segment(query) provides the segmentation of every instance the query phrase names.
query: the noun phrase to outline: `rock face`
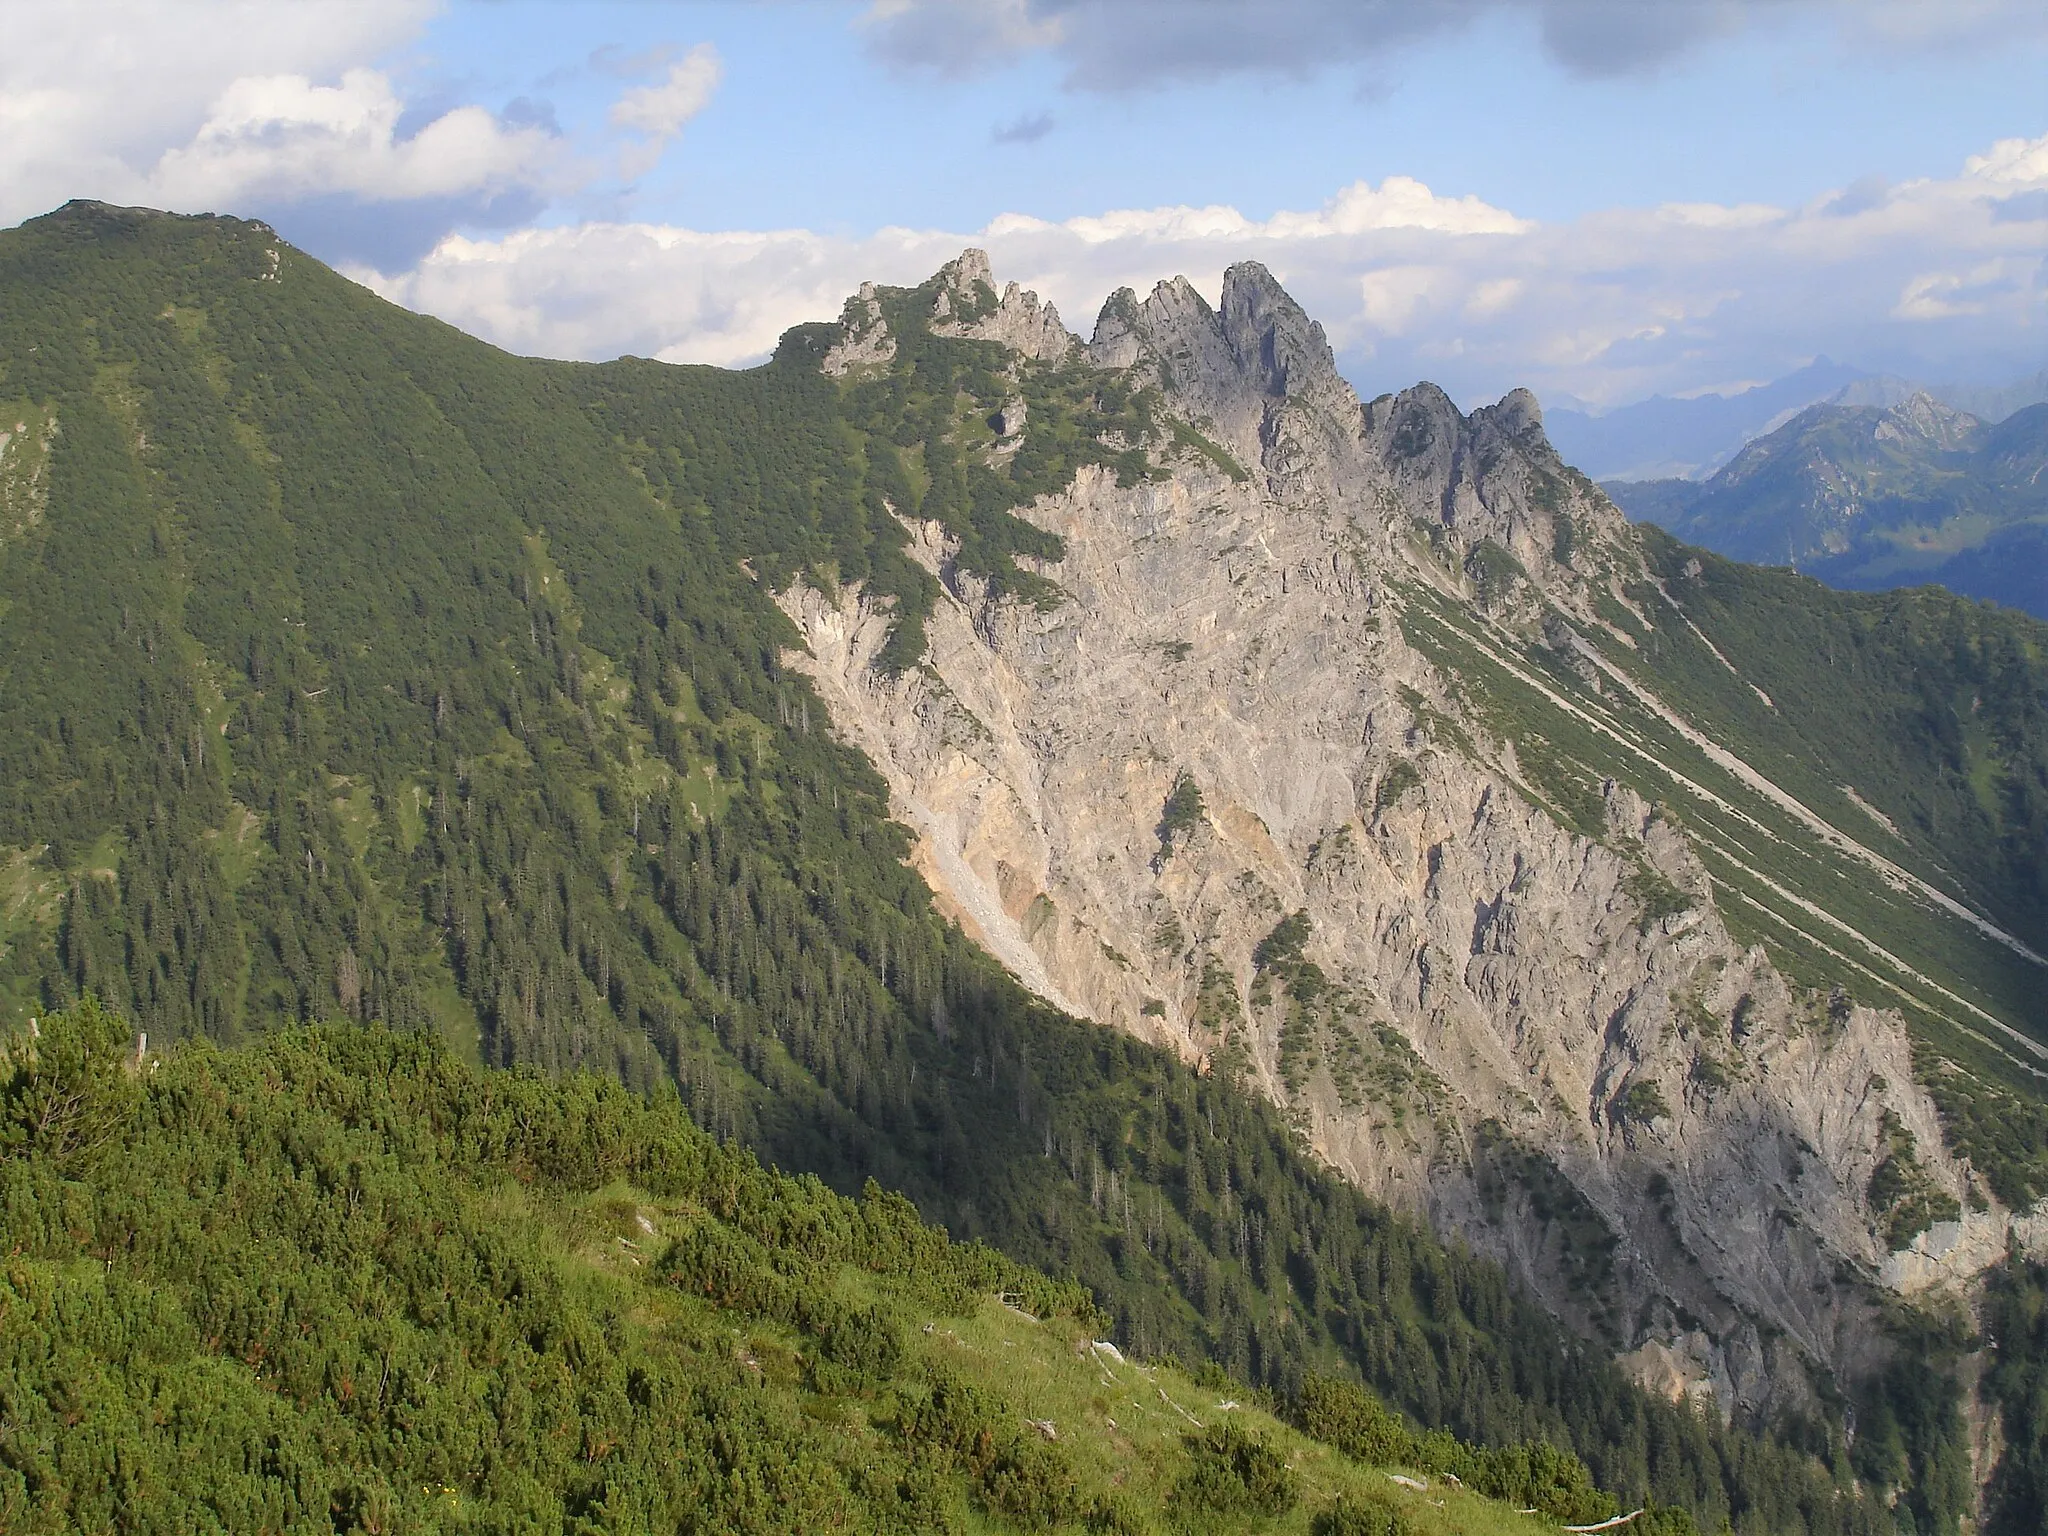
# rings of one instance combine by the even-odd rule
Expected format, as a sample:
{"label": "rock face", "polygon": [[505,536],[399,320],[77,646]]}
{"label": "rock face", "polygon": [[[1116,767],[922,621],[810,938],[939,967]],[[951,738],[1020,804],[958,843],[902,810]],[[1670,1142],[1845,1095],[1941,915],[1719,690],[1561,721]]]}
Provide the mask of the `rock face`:
{"label": "rock face", "polygon": [[[1724,929],[1685,838],[1629,790],[1608,785],[1598,840],[1564,829],[1516,780],[1512,742],[1481,752],[1453,690],[1395,621],[1417,584],[1473,592],[1418,546],[1418,522],[1461,549],[1490,539],[1569,613],[1587,606],[1577,567],[1628,558],[1633,534],[1605,499],[1556,460],[1525,391],[1466,417],[1428,384],[1363,406],[1336,372],[1326,339],[1259,266],[1227,274],[1219,311],[1180,279],[1106,304],[1088,358],[1156,381],[1174,410],[1238,461],[1243,478],[1188,450],[1166,478],[1127,487],[1094,468],[1026,514],[1065,541],[1065,558],[1039,568],[1067,597],[1050,611],[1004,599],[955,566],[943,528],[915,526],[913,551],[943,584],[924,666],[890,677],[874,668],[891,616],[852,588],[783,594],[837,728],[881,768],[941,900],[1025,982],[1057,1005],[1248,1076],[1289,1111],[1322,1155],[1361,1186],[1460,1232],[1519,1271],[1557,1311],[1664,1389],[1746,1408],[1802,1401],[1815,1368],[1867,1365],[1874,1295],[1888,1254],[1865,1195],[1881,1162],[1908,1137],[1929,1181],[1963,1194],[1896,1016],[1803,998]],[[1938,1255],[1890,1278],[1907,1289]]]}
{"label": "rock face", "polygon": [[941,287],[934,306],[932,329],[937,335],[998,342],[1029,359],[1058,362],[1079,343],[1064,327],[1055,307],[1012,281],[997,298],[987,253],[971,248],[940,271]]}
{"label": "rock face", "polygon": [[827,352],[822,364],[823,371],[836,378],[886,364],[895,357],[896,343],[884,320],[875,285],[864,282],[854,298],[848,301],[842,317],[842,339]]}

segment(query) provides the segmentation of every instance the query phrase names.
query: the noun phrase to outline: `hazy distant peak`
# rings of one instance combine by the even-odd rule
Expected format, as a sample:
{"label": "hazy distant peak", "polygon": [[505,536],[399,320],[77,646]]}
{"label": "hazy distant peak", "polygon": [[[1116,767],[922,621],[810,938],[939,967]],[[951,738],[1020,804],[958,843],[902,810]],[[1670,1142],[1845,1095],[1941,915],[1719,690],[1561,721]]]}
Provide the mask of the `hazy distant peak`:
{"label": "hazy distant peak", "polygon": [[1943,403],[1924,390],[1917,390],[1905,400],[1885,411],[1873,430],[1873,437],[1879,441],[1899,441],[1918,439],[1944,450],[1966,447],[1982,430],[1984,424],[1977,418]]}

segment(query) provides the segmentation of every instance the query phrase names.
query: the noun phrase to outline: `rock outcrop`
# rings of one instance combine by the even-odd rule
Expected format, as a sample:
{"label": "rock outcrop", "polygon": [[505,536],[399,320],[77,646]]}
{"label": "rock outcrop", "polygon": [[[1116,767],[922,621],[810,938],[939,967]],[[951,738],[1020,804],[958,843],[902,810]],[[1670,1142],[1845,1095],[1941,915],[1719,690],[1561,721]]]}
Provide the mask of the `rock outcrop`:
{"label": "rock outcrop", "polygon": [[987,253],[971,248],[941,270],[931,323],[935,335],[997,342],[1030,359],[1058,362],[1079,343],[1065,328],[1055,307],[1012,281],[997,298]]}
{"label": "rock outcrop", "polygon": [[895,357],[896,343],[883,316],[876,287],[873,283],[863,283],[856,296],[847,303],[841,319],[841,338],[826,354],[821,366],[829,376],[839,377],[887,365]]}
{"label": "rock outcrop", "polygon": [[[1722,925],[1706,875],[1678,829],[1625,787],[1605,786],[1600,836],[1562,826],[1516,772],[1515,743],[1487,738],[1448,679],[1404,637],[1399,615],[1419,587],[1475,595],[1457,561],[1484,543],[1568,614],[1590,613],[1588,569],[1627,558],[1633,535],[1611,504],[1556,459],[1526,391],[1466,416],[1428,384],[1363,406],[1337,373],[1325,336],[1256,264],[1228,272],[1218,310],[1180,279],[1108,301],[1087,355],[1097,367],[1132,369],[1249,472],[1242,479],[1188,450],[1165,478],[1127,486],[1093,468],[1025,514],[1064,541],[1064,559],[1038,568],[1066,594],[1052,609],[1003,599],[955,565],[942,527],[915,525],[912,551],[944,584],[923,666],[892,676],[875,667],[892,615],[853,588],[783,594],[837,728],[881,768],[940,898],[1020,979],[1060,1006],[1252,1078],[1346,1176],[1504,1258],[1563,1315],[1665,1389],[1750,1408],[1801,1403],[1820,1374],[1862,1369],[1882,1347],[1873,1312],[1883,1283],[1911,1290],[1942,1255],[1889,1256],[1866,1193],[1880,1164],[1905,1145],[1932,1186],[1965,1196],[1898,1016],[1800,994]],[[986,280],[970,252],[947,290]]]}

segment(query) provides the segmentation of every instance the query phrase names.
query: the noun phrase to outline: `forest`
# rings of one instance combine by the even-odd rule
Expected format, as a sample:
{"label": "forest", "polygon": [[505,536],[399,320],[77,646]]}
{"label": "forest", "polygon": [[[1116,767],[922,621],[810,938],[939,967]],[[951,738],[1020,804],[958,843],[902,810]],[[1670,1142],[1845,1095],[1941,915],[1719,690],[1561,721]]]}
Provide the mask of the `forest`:
{"label": "forest", "polygon": [[[1049,1274],[1046,1306],[1093,1319],[1133,1358],[1217,1370],[1284,1407],[1325,1381],[1371,1391],[1418,1436],[1440,1431],[1477,1454],[1542,1444],[1583,1464],[1589,1486],[1742,1532],[1956,1530],[1961,1423],[1937,1380],[1876,1377],[1805,1421],[1728,1426],[1643,1392],[1519,1293],[1502,1271],[1328,1175],[1274,1109],[1241,1084],[1054,1013],[934,912],[873,769],[826,732],[824,706],[781,661],[794,636],[768,595],[791,572],[868,584],[900,605],[893,665],[914,665],[934,580],[908,558],[896,507],[943,521],[961,537],[959,561],[1029,600],[1057,599],[1037,564],[1058,550],[1013,510],[1091,461],[1127,478],[1152,473],[1142,443],[1171,439],[1144,393],[1070,363],[1000,377],[991,344],[942,340],[910,324],[887,372],[842,386],[818,372],[819,330],[792,331],[774,362],[750,371],[519,360],[383,303],[248,223],[75,206],[0,237],[0,402],[55,422],[44,489],[0,547],[0,1011],[17,1024],[96,999],[147,1036],[148,1085],[121,1156],[67,1168],[9,1151],[9,1219],[41,1221],[23,1361],[71,1306],[107,1329],[152,1332],[168,1286],[241,1294],[170,1270],[115,1295],[116,1254],[93,1280],[98,1200],[135,1202],[119,1233],[187,1220],[167,1191],[230,1175],[176,1170],[221,1149],[135,1138],[181,1082],[180,1114],[230,1115],[251,1086],[357,1052],[396,1052],[430,1080],[509,1085],[461,1092],[584,1096],[613,1116],[660,1116],[660,1142],[780,1168],[828,1206],[875,1183],[964,1244],[981,1287],[1005,1264]],[[270,1442],[189,1430],[220,1476],[304,1484],[303,1507],[413,1497],[456,1452],[392,1447],[384,1491],[335,1492],[313,1469],[396,1343],[358,1337],[339,1304],[302,1325],[307,1370],[346,1399]],[[571,1338],[532,1334],[488,1251],[471,1255],[483,1334],[619,1386],[591,1423],[548,1430],[490,1498],[594,1521],[608,1485],[544,1459],[614,1423],[646,1463],[694,1455],[625,1430],[635,1391],[611,1322]],[[251,1172],[280,1211],[305,1197],[308,1244],[354,1242],[345,1139],[300,1149],[274,1116]],[[181,1424],[178,1392],[243,1392],[200,1363],[277,1349],[273,1297],[230,1319],[165,1317],[164,1423]],[[382,1156],[450,1127],[367,1067]],[[1040,428],[1000,471],[973,453],[1015,387]],[[614,1162],[558,1176],[583,1194],[617,1178],[662,1193],[622,1130]],[[291,1271],[251,1225],[218,1249],[248,1279]],[[57,1378],[20,1364],[7,1389],[60,1415]],[[869,1498],[851,1472],[790,1498]],[[372,1283],[324,1247],[335,1287]],[[899,321],[922,303],[917,290],[883,290]],[[413,1215],[418,1244],[455,1215]],[[101,1407],[148,1400],[109,1384]]]}
{"label": "forest", "polygon": [[[1361,1388],[1327,1385],[1302,1403],[1216,1406],[1219,1379],[1134,1367],[1095,1337],[1102,1321],[1086,1292],[923,1224],[907,1201],[871,1185],[857,1200],[773,1170],[695,1127],[672,1089],[640,1096],[605,1077],[471,1068],[428,1034],[359,1026],[278,1029],[239,1052],[200,1042],[139,1053],[128,1022],[88,1001],[12,1035],[0,1057],[0,1236],[10,1251],[0,1293],[0,1521],[8,1532],[391,1531],[933,1531],[1064,1526],[1103,1533],[1259,1529],[1535,1532],[1506,1506],[1590,1519],[1613,1511],[1576,1458],[1541,1441],[1484,1452],[1441,1435],[1418,1438]],[[1469,1473],[1454,1510],[1406,1494],[1346,1451],[1425,1471]],[[1362,1421],[1411,1440],[1365,1446],[1340,1432]],[[1659,1531],[1690,1533],[1681,1512],[1656,1511]]]}

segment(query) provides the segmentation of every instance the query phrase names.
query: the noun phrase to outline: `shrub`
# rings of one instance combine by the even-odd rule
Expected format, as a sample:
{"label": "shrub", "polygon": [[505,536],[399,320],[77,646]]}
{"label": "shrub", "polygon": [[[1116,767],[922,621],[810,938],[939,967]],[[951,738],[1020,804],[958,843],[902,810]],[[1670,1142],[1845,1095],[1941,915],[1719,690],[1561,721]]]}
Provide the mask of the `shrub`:
{"label": "shrub", "polygon": [[1405,1422],[1364,1387],[1333,1377],[1311,1374],[1306,1377],[1294,1406],[1294,1422],[1303,1432],[1362,1463],[1377,1466],[1412,1464],[1416,1459],[1416,1438]]}
{"label": "shrub", "polygon": [[1311,1536],[1408,1536],[1410,1525],[1404,1513],[1393,1506],[1376,1501],[1340,1496],[1337,1500],[1317,1513],[1310,1525]]}
{"label": "shrub", "polygon": [[1278,1517],[1293,1508],[1297,1498],[1296,1480],[1284,1457],[1261,1436],[1229,1422],[1184,1436],[1183,1442],[1191,1463],[1175,1486],[1174,1501],[1188,1511]]}
{"label": "shrub", "polygon": [[1156,830],[1161,849],[1155,860],[1155,867],[1162,867],[1173,851],[1176,840],[1201,824],[1205,814],[1205,805],[1199,787],[1191,775],[1183,771],[1177,775]]}
{"label": "shrub", "polygon": [[129,1026],[90,997],[66,1011],[43,1019],[39,1034],[23,1031],[0,1052],[0,1150],[49,1158],[65,1174],[81,1171],[120,1133],[139,1099],[139,1076],[131,1067]]}

